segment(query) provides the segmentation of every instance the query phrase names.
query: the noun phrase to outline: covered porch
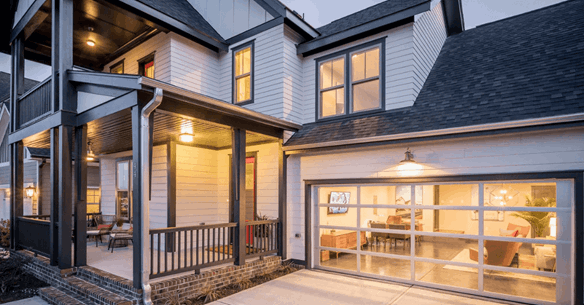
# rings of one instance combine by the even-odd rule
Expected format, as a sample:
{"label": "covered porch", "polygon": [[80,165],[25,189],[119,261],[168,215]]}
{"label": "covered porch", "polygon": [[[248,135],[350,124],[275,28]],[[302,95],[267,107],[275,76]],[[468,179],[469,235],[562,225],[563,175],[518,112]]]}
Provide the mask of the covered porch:
{"label": "covered porch", "polygon": [[[16,247],[28,249],[49,257],[60,269],[88,265],[131,280],[137,290],[146,287],[151,280],[228,265],[243,265],[248,261],[270,255],[284,256],[286,235],[285,170],[282,143],[285,131],[297,131],[300,126],[236,106],[145,77],[69,70],[69,78],[77,90],[77,113],[58,126],[50,126],[51,115],[40,118],[49,128],[38,132],[39,122],[11,134],[11,142],[29,147],[51,148],[51,168],[55,167],[54,181],[64,185],[53,190],[54,194],[70,200],[52,200],[52,217],[48,220],[18,218]],[[100,243],[88,238],[86,170],[88,156],[99,160],[100,176],[100,211],[102,215],[131,227],[131,241],[122,242],[112,251],[107,249],[109,234]],[[37,230],[41,234],[19,234]],[[16,163],[23,162],[17,155]],[[60,251],[69,248],[73,251]]]}

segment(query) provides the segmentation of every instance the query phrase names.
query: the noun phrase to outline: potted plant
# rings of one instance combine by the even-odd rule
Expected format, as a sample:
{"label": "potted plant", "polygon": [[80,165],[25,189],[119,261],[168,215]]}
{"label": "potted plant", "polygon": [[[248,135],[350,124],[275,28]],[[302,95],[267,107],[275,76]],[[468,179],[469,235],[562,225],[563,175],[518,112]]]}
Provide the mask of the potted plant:
{"label": "potted plant", "polygon": [[[543,237],[549,227],[551,212],[522,211],[511,213],[511,216],[521,218],[527,221],[531,226],[532,230],[532,234],[535,233],[535,237]],[[526,207],[556,207],[556,202],[555,198],[547,198],[545,197],[532,200],[526,195]]]}

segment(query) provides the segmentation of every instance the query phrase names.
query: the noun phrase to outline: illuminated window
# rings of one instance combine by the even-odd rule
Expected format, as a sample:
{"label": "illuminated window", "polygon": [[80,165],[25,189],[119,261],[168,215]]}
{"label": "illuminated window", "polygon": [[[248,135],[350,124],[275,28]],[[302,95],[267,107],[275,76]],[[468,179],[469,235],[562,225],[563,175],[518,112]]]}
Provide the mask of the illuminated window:
{"label": "illuminated window", "polygon": [[378,40],[359,46],[328,55],[316,60],[318,72],[317,89],[317,111],[316,118],[320,119],[366,111],[383,109],[383,70],[383,41]]}
{"label": "illuminated window", "polygon": [[233,99],[235,104],[242,103],[249,103],[253,101],[253,41],[252,43],[241,46],[233,50],[234,54],[233,60],[234,72],[234,78],[233,82],[234,88],[234,95]]}
{"label": "illuminated window", "polygon": [[123,74],[124,72],[124,62],[123,60],[115,64],[110,67],[110,73],[119,74]]}
{"label": "illuminated window", "polygon": [[100,192],[99,188],[88,188],[87,193],[87,213],[99,213],[100,208],[99,203],[100,205]]}
{"label": "illuminated window", "polygon": [[154,58],[154,54],[150,54],[139,61],[139,74],[150,78],[154,78],[155,74]]}

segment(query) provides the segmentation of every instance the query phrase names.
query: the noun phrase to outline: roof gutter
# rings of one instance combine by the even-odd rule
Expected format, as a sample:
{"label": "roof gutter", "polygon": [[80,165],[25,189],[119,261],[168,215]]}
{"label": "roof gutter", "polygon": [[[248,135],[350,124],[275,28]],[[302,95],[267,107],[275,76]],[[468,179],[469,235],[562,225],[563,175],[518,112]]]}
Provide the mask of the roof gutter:
{"label": "roof gutter", "polygon": [[317,143],[301,145],[284,146],[283,150],[289,154],[300,153],[296,151],[304,150],[361,144],[392,141],[399,140],[420,138],[468,133],[497,130],[526,127],[546,125],[584,121],[584,113],[573,114],[531,119],[521,120],[506,122],[459,127],[399,134],[370,137]]}

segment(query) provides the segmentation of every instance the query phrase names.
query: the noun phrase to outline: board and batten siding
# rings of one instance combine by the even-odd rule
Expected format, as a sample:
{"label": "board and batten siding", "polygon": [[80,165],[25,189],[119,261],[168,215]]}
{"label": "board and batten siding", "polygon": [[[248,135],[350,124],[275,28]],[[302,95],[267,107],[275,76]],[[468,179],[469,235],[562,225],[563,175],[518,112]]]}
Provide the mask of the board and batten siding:
{"label": "board and batten siding", "polygon": [[219,62],[219,54],[205,47],[175,33],[170,33],[170,83],[185,89],[219,99],[219,81],[220,77]]}
{"label": "board and batten siding", "polygon": [[154,73],[155,79],[165,82],[170,82],[171,77],[170,68],[170,35],[165,33],[160,33],[137,46],[109,63],[105,65],[103,72],[110,72],[110,67],[122,60],[124,60],[124,74],[132,74],[137,75],[139,71],[139,65],[138,61],[151,53],[155,52],[154,61]]}
{"label": "board and batten siding", "polygon": [[[582,139],[584,128],[569,129],[512,134],[475,138],[421,142],[407,145],[399,144],[380,146],[372,148],[346,149],[312,155],[289,155],[288,160],[287,192],[289,229],[288,252],[290,258],[304,260],[304,180],[317,179],[400,177],[401,173],[396,168],[404,156],[405,149],[409,146],[417,162],[425,167],[419,177],[465,175],[547,172],[552,171],[584,170],[584,143]],[[301,233],[301,238],[294,238],[295,233]]]}
{"label": "board and batten siding", "polygon": [[227,39],[264,23],[274,18],[266,11],[255,0],[187,0],[209,23],[224,39]]}

